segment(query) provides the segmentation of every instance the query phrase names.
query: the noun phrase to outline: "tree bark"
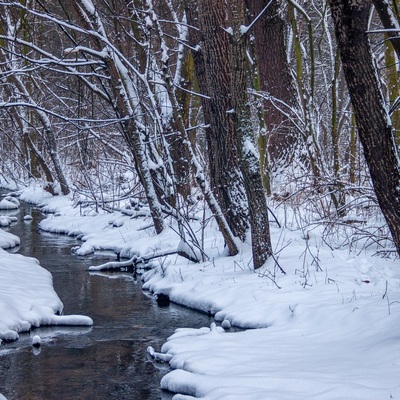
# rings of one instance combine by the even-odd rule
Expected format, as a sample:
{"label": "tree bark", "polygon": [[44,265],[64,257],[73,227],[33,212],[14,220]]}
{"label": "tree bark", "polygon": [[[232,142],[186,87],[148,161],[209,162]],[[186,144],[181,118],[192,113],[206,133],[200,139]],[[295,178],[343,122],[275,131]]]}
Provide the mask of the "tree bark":
{"label": "tree bark", "polygon": [[35,145],[30,138],[29,133],[25,132],[22,136],[24,142],[30,151],[32,155],[41,167],[45,175],[46,179],[46,184],[44,188],[49,193],[54,196],[56,194],[54,190],[54,180],[51,172],[45,160]]}
{"label": "tree bark", "polygon": [[198,10],[194,1],[186,1],[186,7],[188,23],[201,31],[190,29],[190,45],[196,49],[193,53],[197,78],[200,90],[207,98],[202,97],[202,103],[205,122],[208,126],[206,130],[211,186],[230,228],[235,236],[243,240],[249,227],[248,220],[247,203],[240,166],[232,111],[230,50],[229,36],[223,28],[227,26],[226,5],[224,0],[198,0]]}
{"label": "tree bark", "polygon": [[344,72],[355,113],[359,137],[362,144],[379,205],[391,232],[397,250],[400,256],[400,173],[397,150],[390,120],[380,88],[376,70],[374,64],[366,31],[368,27],[368,18],[373,0],[329,0]]}
{"label": "tree bark", "polygon": [[268,210],[261,176],[258,151],[254,142],[254,131],[247,90],[247,33],[241,32],[244,25],[244,8],[241,0],[232,0],[228,8],[233,29],[233,33],[231,37],[231,57],[232,73],[231,92],[235,121],[235,129],[239,152],[240,161],[248,203],[251,229],[251,238],[254,269],[260,268],[272,254],[272,250],[269,227]]}
{"label": "tree bark", "polygon": [[[273,1],[257,21],[253,28],[256,57],[260,79],[260,90],[266,92],[272,97],[280,100],[293,108],[297,107],[296,95],[287,59],[285,34],[287,30],[286,21],[282,18],[280,10],[280,1]],[[268,137],[268,150],[272,164],[287,163],[290,159],[294,152],[294,147],[298,139],[292,124],[288,118],[274,106],[273,102],[265,100],[264,104],[266,125]],[[250,23],[257,18],[268,4],[270,0],[245,0],[251,17]]]}

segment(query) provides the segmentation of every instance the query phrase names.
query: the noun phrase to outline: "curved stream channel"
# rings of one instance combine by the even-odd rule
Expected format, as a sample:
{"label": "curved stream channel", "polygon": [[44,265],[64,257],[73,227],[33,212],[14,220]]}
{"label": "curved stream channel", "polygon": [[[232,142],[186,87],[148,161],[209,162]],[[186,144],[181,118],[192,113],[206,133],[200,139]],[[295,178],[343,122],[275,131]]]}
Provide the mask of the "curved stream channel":
{"label": "curved stream channel", "polygon": [[[171,395],[160,390],[159,381],[168,370],[168,365],[155,363],[147,357],[146,350],[149,344],[158,350],[176,328],[209,326],[211,321],[207,316],[172,304],[166,308],[159,308],[152,296],[142,291],[140,283],[129,274],[94,274],[87,271],[87,267],[110,261],[115,256],[102,254],[83,258],[72,255],[70,250],[76,243],[75,239],[64,236],[38,232],[38,223],[45,217],[38,209],[22,203],[19,211],[7,214],[18,216],[18,222],[4,229],[21,237],[21,247],[15,251],[21,254],[37,258],[42,266],[53,274],[54,288],[64,304],[64,314],[81,314],[89,316],[95,321],[92,328],[56,327],[38,328],[30,333],[20,334],[20,339],[0,347],[0,392],[9,400],[51,400],[88,399],[92,400],[109,399],[129,400],[134,399],[170,399]],[[30,344],[31,336],[39,334],[43,342],[39,354],[35,355]],[[34,219],[30,222],[24,222],[23,217],[29,213]]]}

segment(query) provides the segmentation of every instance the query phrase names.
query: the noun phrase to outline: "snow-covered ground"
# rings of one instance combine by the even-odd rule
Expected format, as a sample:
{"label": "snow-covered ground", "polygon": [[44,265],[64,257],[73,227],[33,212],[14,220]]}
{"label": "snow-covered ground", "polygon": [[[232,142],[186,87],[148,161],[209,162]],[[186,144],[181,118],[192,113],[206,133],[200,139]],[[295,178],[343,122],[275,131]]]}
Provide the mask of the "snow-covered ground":
{"label": "snow-covered ground", "polygon": [[[180,329],[159,349],[148,349],[155,358],[169,362],[173,370],[162,379],[161,386],[178,394],[173,399],[272,399],[277,400],[400,399],[400,260],[372,256],[374,251],[360,246],[357,252],[333,247],[322,241],[320,228],[310,230],[279,228],[275,223],[271,223],[275,256],[285,275],[272,259],[260,270],[253,272],[249,246],[244,244],[238,256],[224,257],[223,241],[211,221],[204,230],[204,248],[208,258],[205,262],[196,264],[174,254],[152,259],[153,268],[143,274],[144,289],[169,294],[172,301],[215,315],[216,324],[200,329]],[[23,190],[20,199],[35,203],[54,213],[41,223],[41,229],[78,236],[81,241],[75,252],[82,255],[102,249],[112,250],[124,257],[149,257],[153,255],[170,253],[182,245],[173,228],[155,237],[151,225],[151,220],[134,213],[98,214],[92,211],[85,214],[66,197],[52,198],[37,188]],[[44,298],[50,293],[51,279],[43,273],[44,289]],[[40,268],[32,259],[16,259],[27,268]],[[279,219],[288,221],[290,210],[276,211]],[[0,253],[0,272],[8,267]],[[52,294],[52,312],[57,309],[57,298]],[[253,329],[236,332],[230,326]],[[3,292],[0,279],[0,297]]]}

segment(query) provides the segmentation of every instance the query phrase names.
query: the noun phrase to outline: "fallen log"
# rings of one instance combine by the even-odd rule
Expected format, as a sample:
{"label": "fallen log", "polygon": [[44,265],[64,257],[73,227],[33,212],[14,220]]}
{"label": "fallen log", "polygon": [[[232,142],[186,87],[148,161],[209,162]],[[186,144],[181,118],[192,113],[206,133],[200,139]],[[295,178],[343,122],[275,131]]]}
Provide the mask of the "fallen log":
{"label": "fallen log", "polygon": [[91,266],[87,269],[90,271],[108,271],[131,272],[136,272],[138,265],[143,264],[143,266],[153,259],[170,255],[177,254],[177,250],[173,251],[162,251],[140,256],[141,255],[136,255],[132,256],[129,260],[123,261],[113,261],[109,262],[96,266]]}

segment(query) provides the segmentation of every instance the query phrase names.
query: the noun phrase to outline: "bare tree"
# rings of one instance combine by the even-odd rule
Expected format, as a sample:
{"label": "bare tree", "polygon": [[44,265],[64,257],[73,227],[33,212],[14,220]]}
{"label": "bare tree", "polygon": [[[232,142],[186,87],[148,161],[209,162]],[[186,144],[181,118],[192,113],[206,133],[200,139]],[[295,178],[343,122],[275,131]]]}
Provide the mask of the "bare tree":
{"label": "bare tree", "polygon": [[[41,134],[43,140],[46,145],[47,151],[50,158],[54,175],[57,179],[60,185],[62,194],[69,194],[70,190],[61,160],[60,160],[56,136],[52,126],[52,122],[41,105],[36,102],[34,93],[38,84],[25,73],[25,69],[23,64],[17,55],[20,51],[23,55],[26,51],[23,46],[20,46],[12,40],[6,40],[5,45],[0,50],[1,69],[4,76],[8,83],[7,88],[7,92],[10,96],[2,107],[18,107],[26,108],[30,111],[24,112],[26,117],[28,115],[36,117],[37,123],[42,128],[36,127],[34,129]],[[33,122],[30,117],[26,118],[18,111],[13,114],[17,119],[25,143],[38,162],[41,166],[46,176],[48,183],[46,187],[51,193],[55,194],[54,181],[50,166],[46,162],[44,157],[28,133],[28,130],[32,130]],[[5,8],[0,20],[0,31],[4,32],[3,38],[14,38],[21,34],[35,36],[36,32],[28,30],[28,26],[27,19],[29,15],[25,9],[17,19],[12,13],[9,8]]]}

